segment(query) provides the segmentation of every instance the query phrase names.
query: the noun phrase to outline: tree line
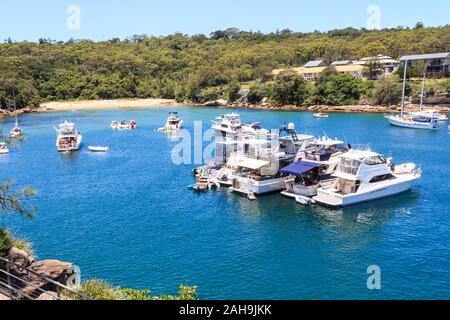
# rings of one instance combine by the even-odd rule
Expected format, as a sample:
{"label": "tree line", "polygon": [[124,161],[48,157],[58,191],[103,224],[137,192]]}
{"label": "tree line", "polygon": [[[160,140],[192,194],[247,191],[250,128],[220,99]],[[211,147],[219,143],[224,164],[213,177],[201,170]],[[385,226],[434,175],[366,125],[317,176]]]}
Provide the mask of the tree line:
{"label": "tree line", "polygon": [[[276,103],[292,102],[296,104],[320,102],[330,104],[341,104],[358,100],[382,86],[336,74],[327,75],[314,85],[304,83],[301,79],[283,76],[274,82],[270,72],[274,69],[301,66],[307,61],[320,58],[329,62],[385,54],[397,58],[403,54],[443,52],[450,49],[450,26],[427,28],[419,25],[412,29],[400,27],[375,31],[350,28],[322,32],[300,33],[288,29],[266,34],[260,32],[244,31],[233,28],[212,32],[209,36],[203,35],[190,36],[178,33],[162,37],[136,35],[126,39],[115,38],[107,41],[71,40],[64,42],[40,38],[38,42],[15,42],[9,39],[0,45],[0,107],[5,108],[12,107],[12,91],[17,92],[17,103],[19,107],[36,105],[44,101],[80,99],[150,98],[171,98],[183,101],[203,102],[215,97],[227,96],[233,100],[240,88],[251,87],[250,99],[256,99],[264,92]],[[288,88],[296,87],[295,92],[283,92],[283,88]]]}

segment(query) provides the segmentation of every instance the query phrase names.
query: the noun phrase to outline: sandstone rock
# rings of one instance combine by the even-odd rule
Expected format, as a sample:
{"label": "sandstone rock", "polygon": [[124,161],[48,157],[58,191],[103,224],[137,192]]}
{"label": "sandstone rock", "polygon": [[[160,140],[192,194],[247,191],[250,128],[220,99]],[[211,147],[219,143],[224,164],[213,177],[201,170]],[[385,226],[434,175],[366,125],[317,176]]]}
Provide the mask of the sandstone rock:
{"label": "sandstone rock", "polygon": [[9,260],[20,265],[24,267],[28,267],[29,266],[34,262],[35,262],[34,258],[29,255],[26,251],[13,247],[14,248],[11,248],[8,256]]}
{"label": "sandstone rock", "polygon": [[36,272],[53,280],[58,281],[62,279],[71,275],[73,271],[68,271],[73,269],[73,263],[62,262],[57,260],[44,260],[42,261],[37,261],[30,265],[30,269]]}
{"label": "sandstone rock", "polygon": [[217,99],[219,100],[209,101],[203,104],[205,106],[226,106],[228,103],[228,101],[223,99]]}

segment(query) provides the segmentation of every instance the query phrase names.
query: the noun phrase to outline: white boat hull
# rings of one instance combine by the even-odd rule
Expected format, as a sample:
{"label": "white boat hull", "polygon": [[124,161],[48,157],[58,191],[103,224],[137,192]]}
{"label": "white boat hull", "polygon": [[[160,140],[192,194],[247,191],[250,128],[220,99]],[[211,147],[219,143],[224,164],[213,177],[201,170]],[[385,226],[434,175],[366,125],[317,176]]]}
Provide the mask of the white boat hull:
{"label": "white boat hull", "polygon": [[245,194],[250,194],[259,195],[271,193],[280,191],[285,189],[285,184],[286,178],[278,178],[259,181],[244,177],[234,177],[232,181],[232,187],[229,189],[232,191]]}
{"label": "white boat hull", "polygon": [[317,196],[313,198],[316,202],[324,204],[329,206],[336,207],[343,207],[365,202],[371,201],[396,195],[407,191],[412,188],[412,183],[417,179],[407,179],[399,182],[395,184],[387,185],[383,185],[364,192],[345,195],[333,192],[332,190],[320,189],[317,192]]}
{"label": "white boat hull", "polygon": [[79,150],[82,140],[82,135],[80,134],[77,136],[77,140],[75,145],[73,146],[65,147],[61,147],[59,143],[59,139],[57,139],[56,146],[58,151],[61,152],[71,152]]}
{"label": "white boat hull", "polygon": [[432,130],[436,129],[436,122],[435,120],[428,123],[424,123],[413,121],[406,121],[402,120],[402,118],[395,116],[390,116],[386,117],[387,118],[391,125],[401,127],[413,129],[419,129]]}

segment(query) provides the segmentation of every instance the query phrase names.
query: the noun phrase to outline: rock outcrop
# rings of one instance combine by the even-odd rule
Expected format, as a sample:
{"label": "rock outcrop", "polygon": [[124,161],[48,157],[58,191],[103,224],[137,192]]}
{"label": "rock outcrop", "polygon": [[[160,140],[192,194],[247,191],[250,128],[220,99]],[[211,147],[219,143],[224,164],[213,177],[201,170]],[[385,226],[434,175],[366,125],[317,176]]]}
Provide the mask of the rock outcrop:
{"label": "rock outcrop", "polygon": [[226,106],[228,105],[228,101],[223,99],[217,99],[219,100],[209,101],[203,104],[205,106]]}
{"label": "rock outcrop", "polygon": [[19,266],[14,265],[10,266],[10,271],[16,278],[11,277],[15,288],[19,288],[23,298],[32,297],[41,300],[54,300],[56,295],[57,286],[46,278],[65,285],[75,282],[74,278],[79,279],[79,269],[71,263],[54,260],[49,260],[35,261],[29,254],[22,250],[13,247],[9,252],[8,259]]}
{"label": "rock outcrop", "polygon": [[28,252],[12,247],[10,251],[8,257],[8,259],[24,267],[29,267],[33,262],[34,264],[35,260]]}

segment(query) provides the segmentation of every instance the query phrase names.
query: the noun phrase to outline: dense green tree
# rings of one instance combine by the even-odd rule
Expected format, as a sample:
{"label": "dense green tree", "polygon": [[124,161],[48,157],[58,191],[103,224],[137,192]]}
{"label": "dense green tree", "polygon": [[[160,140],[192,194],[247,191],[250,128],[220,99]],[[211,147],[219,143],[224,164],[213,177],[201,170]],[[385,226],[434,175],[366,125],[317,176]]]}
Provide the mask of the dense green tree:
{"label": "dense green tree", "polygon": [[275,79],[271,86],[271,95],[270,97],[273,102],[280,105],[286,105],[290,104],[299,105],[303,105],[308,96],[308,87],[306,82],[303,77],[294,72],[285,71],[279,74]]}
{"label": "dense green tree", "polygon": [[[74,99],[106,99],[136,97],[175,97],[180,100],[199,101],[205,91],[209,94],[215,90],[210,88],[228,86],[232,81],[256,83],[261,80],[270,82],[272,69],[300,66],[309,60],[322,58],[327,61],[358,58],[383,54],[397,58],[403,54],[441,52],[448,51],[450,43],[450,25],[434,28],[419,28],[411,29],[397,28],[374,31],[350,28],[320,32],[303,33],[286,30],[264,34],[260,32],[242,31],[235,28],[215,31],[208,37],[204,35],[189,36],[178,33],[162,37],[137,35],[124,39],[114,38],[108,41],[70,40],[65,43],[43,38],[36,43],[7,41],[0,45],[0,107],[5,108],[12,106],[12,88],[16,89],[18,107],[36,105],[43,101]],[[342,100],[338,97],[327,101]]]}
{"label": "dense green tree", "polygon": [[400,79],[397,75],[391,75],[389,76],[385,76],[376,81],[373,96],[373,101],[375,104],[389,106],[399,103],[401,99],[402,91],[402,83]]}

